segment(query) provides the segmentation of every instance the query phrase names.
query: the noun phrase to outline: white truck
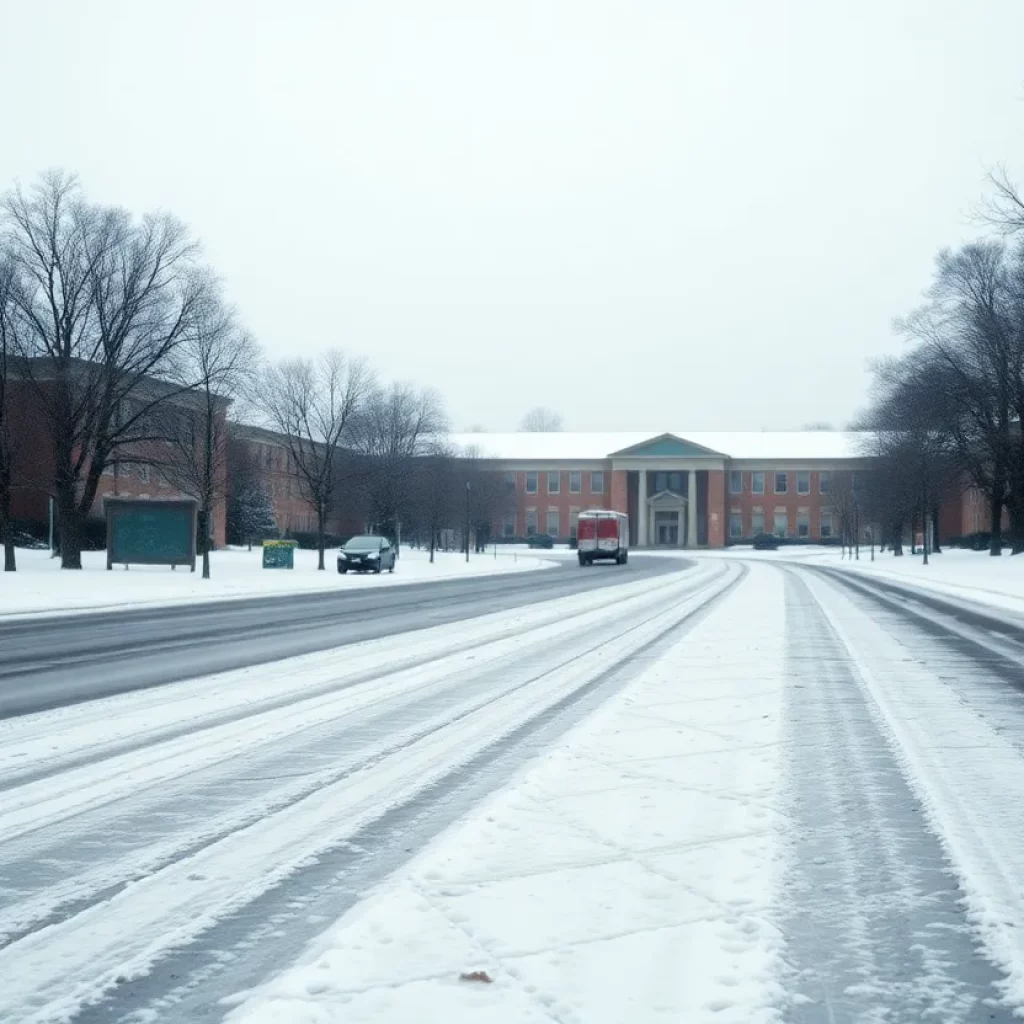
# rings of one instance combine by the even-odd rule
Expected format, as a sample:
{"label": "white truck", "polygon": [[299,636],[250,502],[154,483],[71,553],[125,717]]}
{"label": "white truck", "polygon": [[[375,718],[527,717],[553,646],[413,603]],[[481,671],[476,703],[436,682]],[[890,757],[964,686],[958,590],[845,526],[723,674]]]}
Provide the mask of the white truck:
{"label": "white truck", "polygon": [[577,526],[577,545],[579,566],[591,565],[595,560],[611,560],[619,564],[625,564],[628,560],[629,536],[629,523],[627,514],[606,510],[587,510],[579,514]]}

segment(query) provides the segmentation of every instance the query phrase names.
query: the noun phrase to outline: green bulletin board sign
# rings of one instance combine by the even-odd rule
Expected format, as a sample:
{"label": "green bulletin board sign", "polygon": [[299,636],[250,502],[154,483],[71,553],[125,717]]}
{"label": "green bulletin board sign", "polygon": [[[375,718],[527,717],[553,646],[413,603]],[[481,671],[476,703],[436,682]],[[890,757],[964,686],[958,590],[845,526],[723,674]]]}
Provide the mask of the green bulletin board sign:
{"label": "green bulletin board sign", "polygon": [[194,572],[196,559],[197,506],[195,500],[159,500],[120,498],[108,498],[105,502],[107,553],[107,570],[112,569],[114,564],[122,565],[137,564],[188,566]]}
{"label": "green bulletin board sign", "polygon": [[263,569],[294,569],[294,552],[298,542],[291,540],[264,540],[263,545]]}

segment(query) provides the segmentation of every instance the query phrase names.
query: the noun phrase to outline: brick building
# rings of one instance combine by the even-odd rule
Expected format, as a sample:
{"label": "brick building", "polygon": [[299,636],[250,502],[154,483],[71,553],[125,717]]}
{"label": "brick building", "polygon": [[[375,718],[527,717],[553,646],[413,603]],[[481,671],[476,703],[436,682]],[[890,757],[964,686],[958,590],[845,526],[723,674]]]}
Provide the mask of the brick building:
{"label": "brick building", "polygon": [[[14,378],[8,382],[11,415],[15,432],[11,519],[42,528],[48,523],[50,498],[54,495],[54,464],[52,443],[37,389],[46,387],[46,380],[37,368],[34,383]],[[104,517],[104,502],[111,497],[150,499],[180,498],[189,496],[181,490],[180,481],[168,466],[171,455],[167,443],[155,440],[139,440],[119,446],[117,457],[108,464],[101,475],[89,516],[98,520]],[[173,415],[174,408],[184,408],[196,399],[192,393],[181,393],[157,380],[149,379],[133,391],[130,408],[123,408],[122,415],[132,416],[164,391],[169,397],[159,406],[162,415]],[[214,505],[211,527],[214,544],[219,547],[226,542],[226,507],[223,497],[227,483],[224,459],[217,466],[222,478],[217,488],[222,496]],[[219,421],[214,433],[223,438],[230,401],[217,398],[215,415]],[[137,426],[141,435],[148,432],[152,425],[144,417]]]}
{"label": "brick building", "polygon": [[461,435],[455,439],[460,446],[473,447],[489,467],[505,476],[506,486],[516,494],[515,509],[493,528],[507,540],[545,532],[563,540],[574,537],[577,513],[588,508],[614,509],[629,514],[632,544],[639,547],[720,547],[766,532],[815,542],[835,536],[839,527],[832,497],[834,483],[841,476],[868,464],[858,453],[855,434],[811,431],[747,433],[534,433]]}
{"label": "brick building", "polygon": [[[244,459],[247,463],[246,470],[257,476],[271,499],[275,524],[280,536],[290,536],[297,533],[314,533],[317,527],[315,514],[303,496],[302,482],[291,455],[286,437],[274,431],[259,427],[233,423],[231,427],[232,441],[245,447]],[[354,502],[341,500],[344,487],[339,485],[336,509],[326,522],[326,533],[337,536],[347,536],[361,531],[365,525]],[[338,458],[343,462],[351,457],[350,453],[341,450]]]}

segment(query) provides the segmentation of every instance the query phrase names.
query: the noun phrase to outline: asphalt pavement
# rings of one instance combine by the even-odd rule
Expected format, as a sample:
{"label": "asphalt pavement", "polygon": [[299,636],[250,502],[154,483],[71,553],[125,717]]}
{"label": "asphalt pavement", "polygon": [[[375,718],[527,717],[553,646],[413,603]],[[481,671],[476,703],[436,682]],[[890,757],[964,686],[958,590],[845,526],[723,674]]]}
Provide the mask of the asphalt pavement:
{"label": "asphalt pavement", "polygon": [[634,555],[625,566],[598,565],[582,569],[573,561],[564,560],[552,569],[385,587],[361,587],[359,579],[345,581],[336,592],[319,592],[0,621],[0,719],[75,703],[369,640],[387,641],[390,636],[665,574],[694,564],[688,561]]}

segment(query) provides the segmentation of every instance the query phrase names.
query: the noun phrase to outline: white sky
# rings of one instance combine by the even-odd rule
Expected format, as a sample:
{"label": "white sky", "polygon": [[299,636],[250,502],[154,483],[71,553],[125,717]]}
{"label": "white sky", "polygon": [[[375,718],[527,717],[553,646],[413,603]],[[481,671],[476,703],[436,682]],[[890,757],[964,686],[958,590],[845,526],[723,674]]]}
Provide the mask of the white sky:
{"label": "white sky", "polygon": [[704,429],[791,428],[816,419],[842,425],[863,402],[868,357],[899,349],[889,322],[915,304],[929,277],[934,251],[978,232],[970,216],[982,194],[985,171],[1001,161],[1024,182],[1024,2],[1020,0],[682,0],[655,2],[429,0],[264,2],[260,0],[0,0],[0,188],[54,164],[76,170],[93,198],[136,209],[168,208],[192,225],[248,323],[273,356],[337,346],[368,356],[382,374],[437,387],[446,395],[454,427],[512,428],[530,405],[550,404],[577,430],[647,428],[680,421]]}

